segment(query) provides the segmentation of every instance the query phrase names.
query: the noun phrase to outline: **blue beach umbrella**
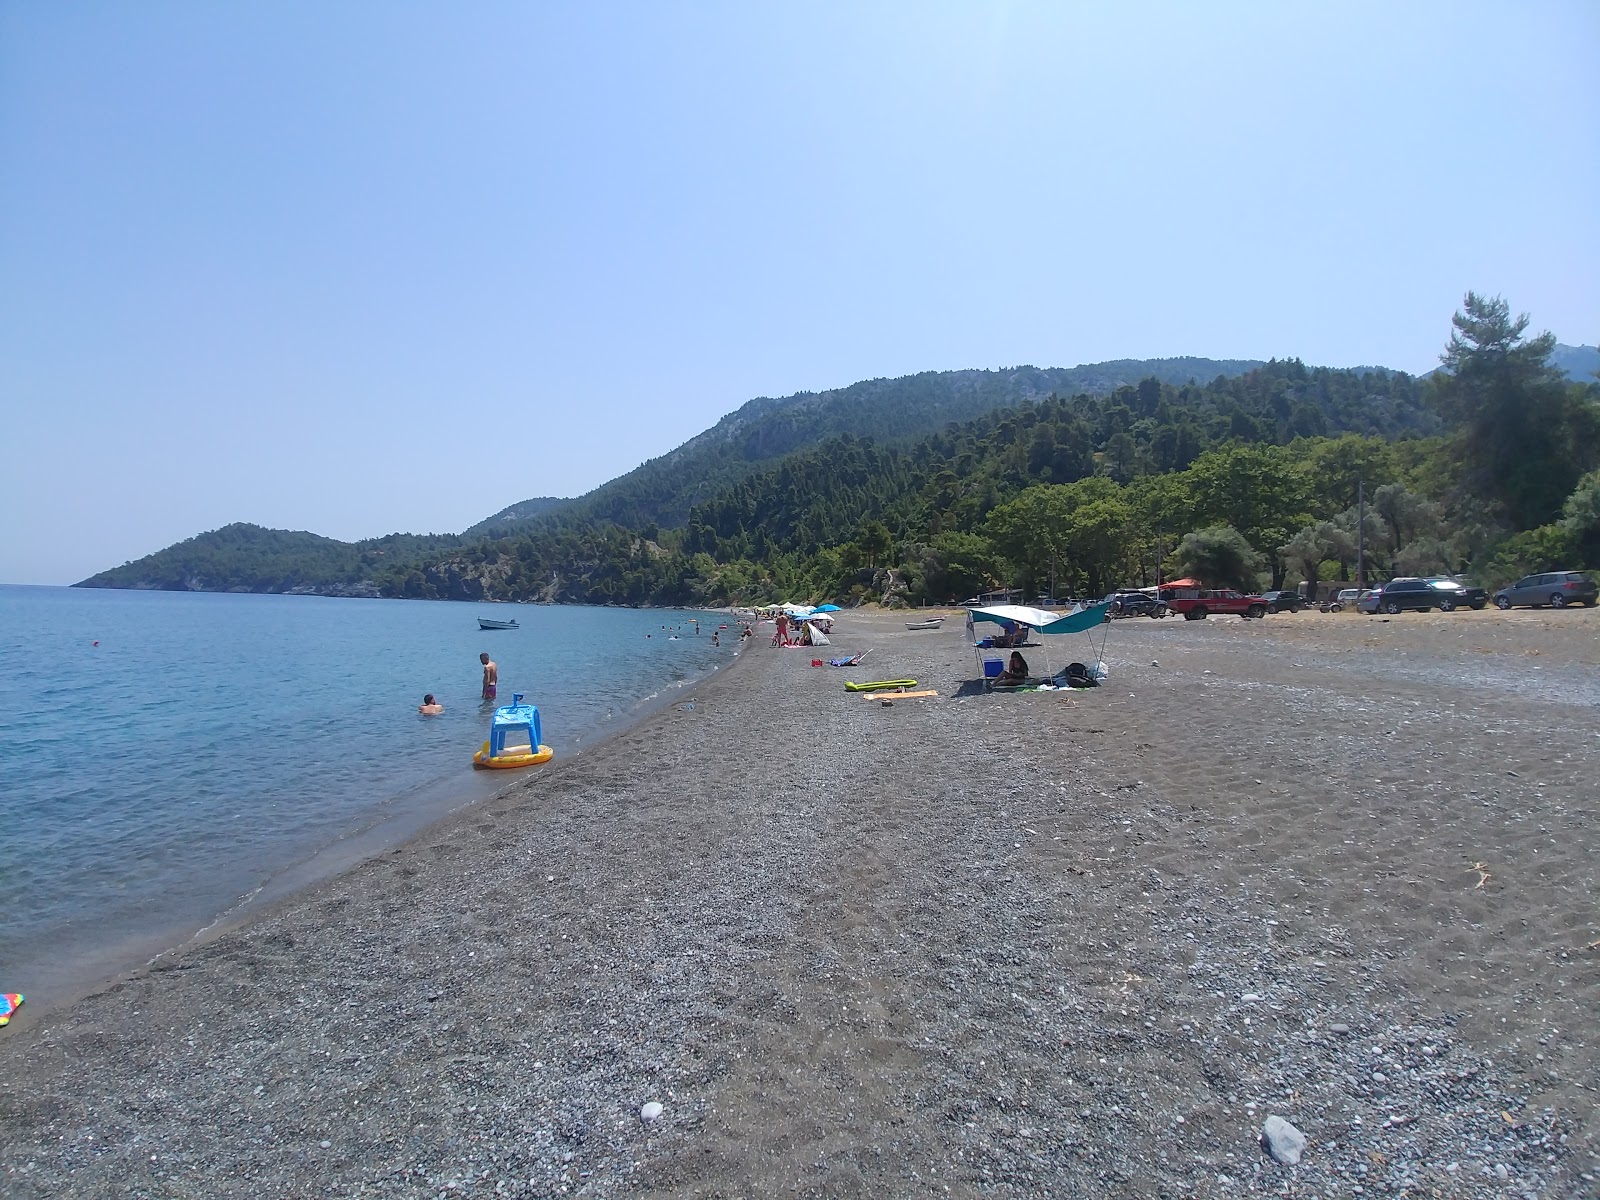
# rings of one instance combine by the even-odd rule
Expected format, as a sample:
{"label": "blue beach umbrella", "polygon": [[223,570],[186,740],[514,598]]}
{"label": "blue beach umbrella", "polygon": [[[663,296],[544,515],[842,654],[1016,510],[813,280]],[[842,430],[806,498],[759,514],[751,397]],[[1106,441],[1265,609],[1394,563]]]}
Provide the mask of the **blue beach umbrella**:
{"label": "blue beach umbrella", "polygon": [[831,604],[824,604],[817,607],[814,611],[820,613],[825,613],[841,611],[839,606]]}

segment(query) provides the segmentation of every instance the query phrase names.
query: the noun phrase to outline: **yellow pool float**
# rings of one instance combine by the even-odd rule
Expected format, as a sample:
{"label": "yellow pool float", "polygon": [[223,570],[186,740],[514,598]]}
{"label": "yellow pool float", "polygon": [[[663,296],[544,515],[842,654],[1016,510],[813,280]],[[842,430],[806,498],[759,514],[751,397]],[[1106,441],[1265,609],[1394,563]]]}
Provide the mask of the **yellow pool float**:
{"label": "yellow pool float", "polygon": [[552,748],[542,743],[542,728],[537,707],[522,703],[522,694],[513,694],[512,704],[497,708],[492,717],[490,735],[473,758],[475,767],[493,769],[510,769],[544,764],[554,756]]}
{"label": "yellow pool float", "polygon": [[547,745],[540,744],[535,752],[531,750],[531,745],[515,752],[496,755],[490,754],[490,741],[485,741],[480,749],[474,756],[474,766],[496,769],[506,769],[543,764],[553,758],[553,749]]}

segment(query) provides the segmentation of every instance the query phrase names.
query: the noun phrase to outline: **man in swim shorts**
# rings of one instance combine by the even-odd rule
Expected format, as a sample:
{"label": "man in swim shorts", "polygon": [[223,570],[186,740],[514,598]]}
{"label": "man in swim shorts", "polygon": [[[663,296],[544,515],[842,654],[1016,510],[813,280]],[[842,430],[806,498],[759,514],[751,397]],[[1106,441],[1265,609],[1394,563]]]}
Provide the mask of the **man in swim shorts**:
{"label": "man in swim shorts", "polygon": [[492,700],[496,698],[498,673],[496,664],[490,658],[486,651],[479,656],[483,668],[482,691],[483,699]]}

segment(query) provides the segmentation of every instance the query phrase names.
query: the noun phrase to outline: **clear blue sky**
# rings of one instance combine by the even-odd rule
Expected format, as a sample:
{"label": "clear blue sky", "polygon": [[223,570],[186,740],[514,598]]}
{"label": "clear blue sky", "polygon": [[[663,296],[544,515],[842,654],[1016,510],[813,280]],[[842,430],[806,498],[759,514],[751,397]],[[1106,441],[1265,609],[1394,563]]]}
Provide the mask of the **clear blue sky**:
{"label": "clear blue sky", "polygon": [[0,581],[66,583],[234,519],[352,538],[394,531],[455,531],[525,496],[579,494],[680,443],[748,399],[924,370],[1189,354],[1431,369],[1466,289],[1499,293],[1569,344],[1600,338],[1600,4],[701,4],[109,3],[14,0],[0,8]]}

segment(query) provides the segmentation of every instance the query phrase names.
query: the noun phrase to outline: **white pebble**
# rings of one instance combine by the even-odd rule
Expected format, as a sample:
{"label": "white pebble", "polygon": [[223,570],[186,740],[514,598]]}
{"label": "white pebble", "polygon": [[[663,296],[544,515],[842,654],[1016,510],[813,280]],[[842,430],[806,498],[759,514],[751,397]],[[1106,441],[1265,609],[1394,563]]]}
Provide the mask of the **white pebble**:
{"label": "white pebble", "polygon": [[652,1122],[661,1116],[664,1110],[664,1106],[660,1102],[652,1101],[643,1105],[640,1110],[640,1119],[645,1122]]}

